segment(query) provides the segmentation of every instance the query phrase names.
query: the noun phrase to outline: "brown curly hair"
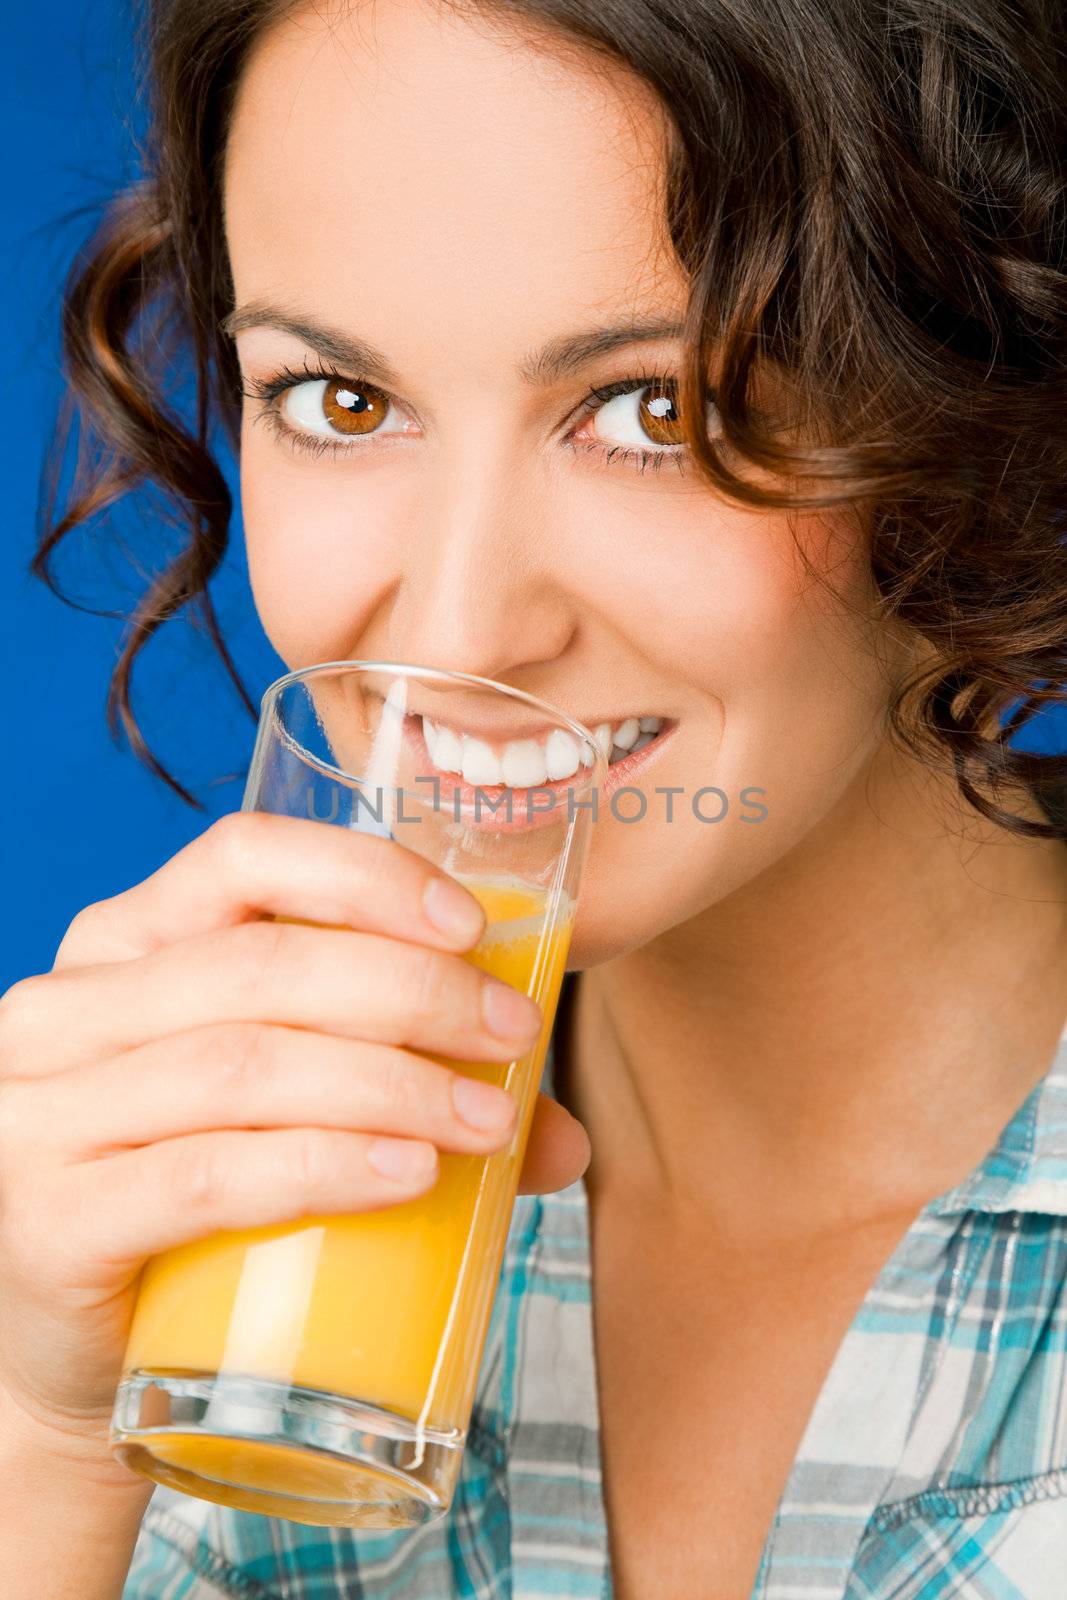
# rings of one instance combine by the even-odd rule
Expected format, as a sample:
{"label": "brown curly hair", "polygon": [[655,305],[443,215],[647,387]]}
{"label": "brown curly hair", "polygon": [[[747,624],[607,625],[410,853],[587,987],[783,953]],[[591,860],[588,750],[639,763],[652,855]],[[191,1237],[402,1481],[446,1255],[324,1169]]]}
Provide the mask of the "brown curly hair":
{"label": "brown curly hair", "polygon": [[[667,224],[691,284],[680,411],[699,419],[713,351],[723,448],[694,426],[689,447],[718,489],[746,504],[800,508],[853,502],[868,514],[872,575],[885,612],[926,641],[925,663],[892,692],[886,726],[923,760],[950,761],[962,794],[981,813],[1014,833],[1067,840],[1067,756],[1023,752],[1007,741],[1046,704],[1067,702],[1067,242],[1063,8],[1054,0],[693,0],[440,0],[531,25],[627,65],[658,92],[671,124]],[[221,215],[221,158],[238,75],[257,35],[300,5],[292,0],[149,0],[144,29],[151,120],[141,181],[118,197],[68,278],[62,329],[69,393],[59,425],[34,572],[54,585],[51,556],[68,532],[143,483],[155,484],[188,530],[182,553],[152,580],[131,617],[107,697],[112,732],[124,729],[136,753],[190,802],[198,803],[144,743],[130,702],[134,661],[162,623],[186,606],[198,611],[247,705],[252,708],[220,633],[207,586],[226,551],[232,499],[209,441],[215,423],[236,452],[242,388],[233,343],[221,325],[234,304]],[[785,377],[796,427],[771,427],[754,400],[763,369]],[[195,418],[185,419],[164,394],[159,373],[186,351],[195,373]],[[79,445],[75,477],[59,508],[60,463],[76,431]],[[1039,823],[1000,804],[1011,793],[1032,795],[1050,821]],[[747,461],[762,469],[759,483],[736,468]]]}

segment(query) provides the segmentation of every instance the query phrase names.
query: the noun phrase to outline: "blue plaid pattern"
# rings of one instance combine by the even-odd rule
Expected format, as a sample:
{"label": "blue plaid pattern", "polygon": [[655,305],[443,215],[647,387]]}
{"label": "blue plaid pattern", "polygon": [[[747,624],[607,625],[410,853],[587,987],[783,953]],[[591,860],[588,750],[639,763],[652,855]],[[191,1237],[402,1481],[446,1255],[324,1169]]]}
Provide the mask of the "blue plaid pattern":
{"label": "blue plaid pattern", "polygon": [[[835,1358],[811,1417],[765,1543],[753,1600],[1067,1600],[1067,1033],[1049,1071],[1009,1122],[992,1150],[963,1183],[926,1204],[873,1285]],[[612,1600],[611,1574],[602,1488],[591,1310],[587,1193],[580,1180],[560,1193],[517,1197],[486,1342],[462,1473],[450,1513],[437,1523],[401,1530],[322,1529],[235,1511],[157,1488],[146,1512],[122,1600]],[[552,1092],[551,1054],[542,1086]]]}

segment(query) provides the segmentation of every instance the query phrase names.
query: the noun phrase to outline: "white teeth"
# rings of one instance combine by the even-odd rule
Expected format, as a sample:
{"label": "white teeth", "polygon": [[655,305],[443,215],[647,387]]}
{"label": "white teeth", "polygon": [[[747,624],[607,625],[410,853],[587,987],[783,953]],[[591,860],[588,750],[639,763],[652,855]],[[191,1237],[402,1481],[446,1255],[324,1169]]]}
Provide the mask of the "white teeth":
{"label": "white teeth", "polygon": [[[547,779],[557,781],[570,777],[577,771],[580,759],[580,748],[577,741],[566,730],[556,729],[549,734],[544,753]],[[542,782],[543,778],[536,781]]]}
{"label": "white teeth", "polygon": [[546,751],[535,739],[510,741],[505,747],[501,763],[502,771],[502,781],[510,787],[531,787],[545,783],[546,774]]}
{"label": "white teeth", "polygon": [[[423,735],[432,761],[439,770],[460,774],[470,786],[491,787],[503,784],[515,788],[535,787],[549,781],[561,781],[573,776],[580,766],[586,768],[593,766],[593,755],[564,729],[553,729],[543,742],[532,738],[508,741],[498,755],[486,741],[460,734],[422,717]],[[609,723],[601,723],[594,731],[594,738],[609,764],[645,747],[662,727],[661,718],[626,718],[615,731]]]}
{"label": "white teeth", "polygon": [[469,785],[486,787],[498,785],[503,781],[500,759],[496,756],[487,743],[467,736],[463,741],[462,775],[465,783]]}
{"label": "white teeth", "polygon": [[463,751],[461,739],[449,729],[443,727],[427,742],[435,764],[443,770],[460,773],[463,766]]}

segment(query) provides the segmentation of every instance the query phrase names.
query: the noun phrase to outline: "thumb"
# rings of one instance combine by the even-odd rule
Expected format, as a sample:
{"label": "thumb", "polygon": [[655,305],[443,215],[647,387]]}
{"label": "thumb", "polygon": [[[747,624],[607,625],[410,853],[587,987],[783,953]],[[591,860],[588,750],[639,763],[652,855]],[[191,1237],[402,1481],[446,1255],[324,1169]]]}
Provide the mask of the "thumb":
{"label": "thumb", "polygon": [[567,1187],[585,1173],[591,1158],[591,1145],[584,1126],[553,1098],[539,1092],[535,1107],[517,1193],[553,1192]]}

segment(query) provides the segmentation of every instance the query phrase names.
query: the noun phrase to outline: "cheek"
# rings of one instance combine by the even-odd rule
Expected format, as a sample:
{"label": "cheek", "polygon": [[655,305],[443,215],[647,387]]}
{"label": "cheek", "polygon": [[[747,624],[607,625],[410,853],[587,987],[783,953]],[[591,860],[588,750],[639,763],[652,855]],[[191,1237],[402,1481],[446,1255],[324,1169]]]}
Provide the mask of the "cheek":
{"label": "cheek", "polygon": [[884,692],[876,645],[875,598],[864,532],[852,523],[808,516],[791,527],[784,512],[771,512],[732,527],[716,551],[706,592],[705,632],[723,692],[736,707],[760,707],[768,716],[767,731],[779,739],[785,731],[772,709],[780,706],[791,728],[810,736],[813,722],[828,708],[848,729]]}
{"label": "cheek", "polygon": [[[616,489],[602,482],[587,499],[568,508],[572,522],[583,529],[581,563],[598,612],[611,619],[614,630],[647,660],[698,695],[712,696],[735,714],[757,702],[794,701],[833,680],[865,678],[872,669],[871,606],[873,595],[864,530],[841,517],[797,518],[795,538],[786,512],[749,510],[712,497],[706,489],[663,483]],[[801,552],[828,581],[837,596],[807,574]]]}
{"label": "cheek", "polygon": [[775,671],[781,645],[795,638],[800,584],[786,533],[765,519],[716,510],[695,537],[686,538],[681,555],[668,564],[663,553],[655,565],[657,589],[663,596],[661,648],[667,648],[693,681],[728,699],[750,687],[754,677]]}
{"label": "cheek", "polygon": [[246,422],[241,437],[241,502],[250,581],[258,613],[274,648],[291,668],[348,655],[376,605],[395,580],[397,561],[396,541],[387,534],[404,514],[397,487],[391,488],[388,473],[368,473],[367,467],[330,462],[328,472],[322,462],[288,457],[283,448]]}
{"label": "cheek", "polygon": [[661,603],[650,611],[657,618],[654,646],[702,694],[712,700],[720,732],[714,766],[725,787],[772,781],[806,807],[800,775],[840,770],[845,782],[849,758],[871,733],[887,698],[886,641],[879,637],[866,534],[851,515],[797,517],[793,527],[784,511],[752,512],[716,504],[699,529],[674,528],[676,559],[669,564],[662,549],[648,568]]}
{"label": "cheek", "polygon": [[[641,537],[640,584],[620,576],[621,546],[612,564],[602,549],[600,567],[615,591],[614,626],[626,628],[647,662],[672,676],[680,691],[680,726],[670,753],[666,749],[646,787],[676,785],[682,792],[671,815],[655,792],[648,794],[647,820],[626,827],[611,819],[596,830],[574,959],[577,965],[593,964],[643,944],[712,906],[780,860],[820,822],[861,774],[877,740],[888,687],[872,607],[874,597],[863,530],[809,520],[798,522],[796,541],[783,512],[751,513],[707,500],[685,513],[679,498],[674,513],[649,518]],[[808,575],[801,551],[833,589]],[[691,801],[705,790],[699,816]],[[634,547],[633,526],[624,542]]]}
{"label": "cheek", "polygon": [[762,838],[763,846],[791,843],[819,820],[845,790],[882,734],[883,713],[889,695],[891,646],[878,627],[866,537],[854,524],[810,517],[796,524],[796,537],[782,513],[755,520],[740,542],[732,542],[714,569],[704,640],[706,667],[723,710],[723,735],[713,781],[738,792],[747,785],[762,785],[775,800],[776,822]]}

